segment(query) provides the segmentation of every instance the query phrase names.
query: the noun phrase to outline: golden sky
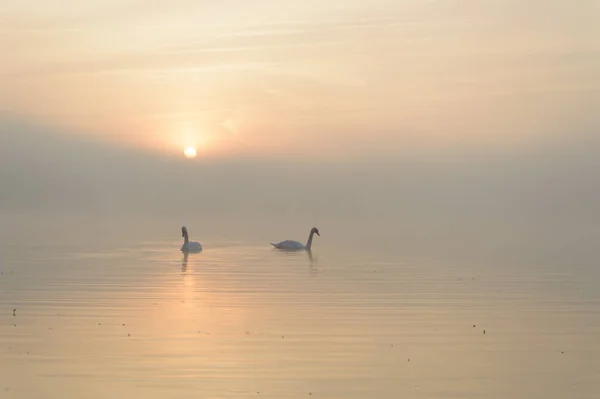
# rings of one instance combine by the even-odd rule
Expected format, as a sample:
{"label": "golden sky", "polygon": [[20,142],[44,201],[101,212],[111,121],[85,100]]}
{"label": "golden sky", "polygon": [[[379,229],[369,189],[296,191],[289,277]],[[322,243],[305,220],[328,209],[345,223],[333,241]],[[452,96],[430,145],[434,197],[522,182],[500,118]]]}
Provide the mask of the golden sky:
{"label": "golden sky", "polygon": [[238,155],[324,157],[364,154],[390,155],[409,144],[444,147],[450,143],[488,143],[546,134],[552,129],[570,130],[597,123],[600,86],[600,4],[596,1],[492,0],[488,1],[462,0],[291,1],[271,0],[246,1],[134,0],[47,1],[7,0],[0,3],[0,112],[63,128],[77,134],[90,134],[118,145],[131,145],[152,150],[179,153],[188,146],[197,147],[199,155],[217,157]]}

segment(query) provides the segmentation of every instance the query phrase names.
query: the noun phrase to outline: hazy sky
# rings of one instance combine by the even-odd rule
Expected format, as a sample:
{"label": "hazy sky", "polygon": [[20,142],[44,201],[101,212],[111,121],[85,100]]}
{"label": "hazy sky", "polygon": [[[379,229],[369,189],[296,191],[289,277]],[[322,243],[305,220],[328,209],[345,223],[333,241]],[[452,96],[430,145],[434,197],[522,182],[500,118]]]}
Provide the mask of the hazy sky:
{"label": "hazy sky", "polygon": [[297,2],[273,0],[244,1],[136,0],[47,1],[5,0],[0,5],[0,74],[1,78],[0,105],[6,115],[17,115],[44,124],[61,126],[75,134],[95,134],[120,146],[126,143],[145,148],[181,152],[185,145],[205,146],[204,156],[220,157],[247,154],[266,156],[330,157],[363,153],[391,156],[407,143],[443,147],[453,143],[504,143],[530,136],[547,134],[546,130],[595,123],[598,100],[600,60],[600,7],[597,1],[517,0],[485,1],[445,0],[307,1]]}
{"label": "hazy sky", "polygon": [[[121,0],[59,1],[5,0],[0,3],[0,169],[0,209],[94,209],[181,213],[186,208],[199,215],[295,215],[309,224],[329,219],[386,222],[391,226],[418,224],[426,219],[434,224],[461,223],[468,217],[479,226],[495,220],[559,222],[593,226],[598,220],[600,188],[596,174],[600,149],[600,5],[599,1],[515,0],[279,1]],[[182,150],[189,145],[198,147],[198,158],[183,160]]]}

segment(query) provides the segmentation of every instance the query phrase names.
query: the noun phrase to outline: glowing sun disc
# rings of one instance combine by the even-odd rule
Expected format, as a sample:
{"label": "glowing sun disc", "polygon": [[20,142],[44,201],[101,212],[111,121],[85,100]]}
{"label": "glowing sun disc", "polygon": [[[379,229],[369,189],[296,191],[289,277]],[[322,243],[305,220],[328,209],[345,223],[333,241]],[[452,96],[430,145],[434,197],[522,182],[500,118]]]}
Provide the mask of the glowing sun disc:
{"label": "glowing sun disc", "polygon": [[184,150],[184,155],[188,158],[192,158],[196,157],[197,153],[195,148],[191,147],[189,147]]}

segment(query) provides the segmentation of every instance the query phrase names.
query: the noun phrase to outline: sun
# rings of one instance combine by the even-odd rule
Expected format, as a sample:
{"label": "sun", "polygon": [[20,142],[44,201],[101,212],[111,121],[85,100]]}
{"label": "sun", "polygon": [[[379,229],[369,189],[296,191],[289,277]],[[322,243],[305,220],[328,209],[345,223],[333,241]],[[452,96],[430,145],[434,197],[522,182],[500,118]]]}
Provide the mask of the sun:
{"label": "sun", "polygon": [[187,147],[184,151],[184,155],[188,158],[192,158],[196,157],[197,153],[195,148],[193,147]]}

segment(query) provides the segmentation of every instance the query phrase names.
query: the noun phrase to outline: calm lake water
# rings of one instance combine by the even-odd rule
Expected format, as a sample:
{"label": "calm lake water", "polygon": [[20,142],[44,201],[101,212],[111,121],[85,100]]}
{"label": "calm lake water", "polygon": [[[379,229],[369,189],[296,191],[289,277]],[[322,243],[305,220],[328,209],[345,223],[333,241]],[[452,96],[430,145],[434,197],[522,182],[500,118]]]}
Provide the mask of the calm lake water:
{"label": "calm lake water", "polygon": [[282,253],[262,245],[203,237],[204,252],[183,257],[178,239],[119,243],[97,240],[92,245],[51,242],[18,243],[18,239],[2,245],[0,259],[0,394],[1,398],[238,398],[257,397],[280,398],[598,398],[600,394],[600,276],[593,262],[489,261],[460,261],[451,257],[429,256],[413,257],[390,251],[376,252],[328,246],[325,233],[315,241],[312,257],[305,253]]}

